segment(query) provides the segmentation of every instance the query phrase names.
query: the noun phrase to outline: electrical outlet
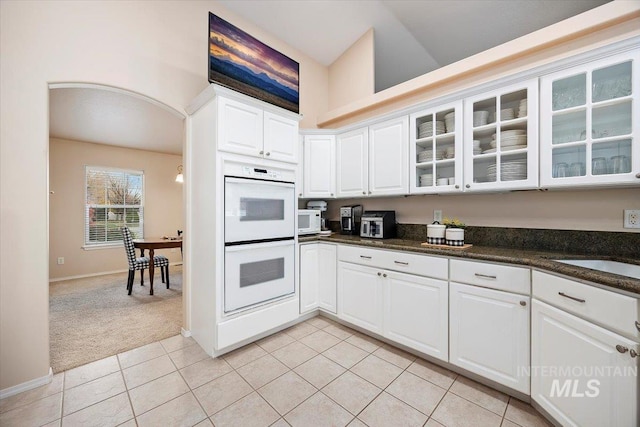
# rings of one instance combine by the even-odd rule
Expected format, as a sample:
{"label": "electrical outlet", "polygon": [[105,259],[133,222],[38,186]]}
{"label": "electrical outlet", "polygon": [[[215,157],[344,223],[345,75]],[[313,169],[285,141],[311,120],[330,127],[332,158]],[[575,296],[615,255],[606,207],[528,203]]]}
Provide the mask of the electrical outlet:
{"label": "electrical outlet", "polygon": [[440,210],[434,210],[433,220],[438,222],[441,223],[442,223],[442,211]]}
{"label": "electrical outlet", "polygon": [[624,210],[624,228],[640,228],[640,210]]}
{"label": "electrical outlet", "polygon": [[58,257],[57,260],[57,264],[59,265],[63,265],[65,261],[64,257]]}

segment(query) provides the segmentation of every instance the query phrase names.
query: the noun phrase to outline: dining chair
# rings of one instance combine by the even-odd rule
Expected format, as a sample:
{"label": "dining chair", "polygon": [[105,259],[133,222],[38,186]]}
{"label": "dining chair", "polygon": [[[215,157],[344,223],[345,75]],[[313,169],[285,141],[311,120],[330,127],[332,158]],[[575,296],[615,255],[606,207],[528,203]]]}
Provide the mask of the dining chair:
{"label": "dining chair", "polygon": [[[129,266],[129,271],[127,285],[128,295],[131,295],[135,272],[135,271],[140,270],[141,274],[141,286],[144,286],[144,270],[149,268],[149,257],[136,257],[135,252],[135,248],[132,236],[128,227],[122,227],[122,235]],[[163,283],[165,283],[165,276],[167,289],[169,289],[169,272],[168,270],[169,262],[168,258],[162,255],[154,255],[154,266],[160,268]]]}

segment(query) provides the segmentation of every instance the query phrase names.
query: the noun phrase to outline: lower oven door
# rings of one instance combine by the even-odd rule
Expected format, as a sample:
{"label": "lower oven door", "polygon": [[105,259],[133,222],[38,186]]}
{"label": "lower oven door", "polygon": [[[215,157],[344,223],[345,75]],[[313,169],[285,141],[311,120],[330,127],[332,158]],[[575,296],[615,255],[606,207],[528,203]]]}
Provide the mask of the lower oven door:
{"label": "lower oven door", "polygon": [[295,282],[294,278],[295,270],[294,262],[295,256],[295,240],[280,241],[231,246],[225,246],[225,260],[224,311],[229,312],[266,302],[295,292]]}

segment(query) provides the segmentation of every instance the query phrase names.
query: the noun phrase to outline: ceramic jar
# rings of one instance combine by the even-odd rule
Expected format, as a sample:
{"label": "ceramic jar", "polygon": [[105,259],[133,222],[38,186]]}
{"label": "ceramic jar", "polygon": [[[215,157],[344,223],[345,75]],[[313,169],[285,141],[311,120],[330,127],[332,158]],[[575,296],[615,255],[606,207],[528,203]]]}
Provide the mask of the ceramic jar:
{"label": "ceramic jar", "polygon": [[441,245],[445,244],[445,232],[446,226],[442,225],[437,222],[432,223],[434,224],[427,224],[427,243],[432,244],[437,244]]}
{"label": "ceramic jar", "polygon": [[446,240],[446,244],[450,246],[464,246],[464,229],[458,228],[447,228],[445,234]]}

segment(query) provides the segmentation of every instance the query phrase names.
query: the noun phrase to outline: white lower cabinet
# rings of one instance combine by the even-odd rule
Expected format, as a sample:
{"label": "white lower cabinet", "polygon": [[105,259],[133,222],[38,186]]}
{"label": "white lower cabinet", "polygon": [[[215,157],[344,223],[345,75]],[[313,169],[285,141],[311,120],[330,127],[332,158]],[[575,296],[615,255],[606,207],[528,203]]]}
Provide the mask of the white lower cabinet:
{"label": "white lower cabinet", "polygon": [[448,283],[445,281],[394,272],[383,272],[384,286],[384,336],[395,341],[442,360],[448,362]]}
{"label": "white lower cabinet", "polygon": [[450,287],[450,337],[450,362],[458,366],[523,393],[529,394],[530,386],[528,371],[530,359],[529,323],[530,315],[530,297],[521,295],[451,282]]}
{"label": "white lower cabinet", "polygon": [[300,244],[299,272],[300,296],[300,314],[319,308],[336,314],[336,281],[337,277],[336,268],[336,245],[323,243],[314,243]]}
{"label": "white lower cabinet", "polygon": [[342,319],[375,333],[382,334],[383,330],[383,286],[382,273],[380,269],[350,263],[338,262],[338,316]]}
{"label": "white lower cabinet", "polygon": [[533,400],[564,426],[640,426],[638,405],[640,397],[637,371],[640,358],[631,356],[640,352],[640,344],[542,302],[534,299],[532,311],[532,376],[531,395]]}

